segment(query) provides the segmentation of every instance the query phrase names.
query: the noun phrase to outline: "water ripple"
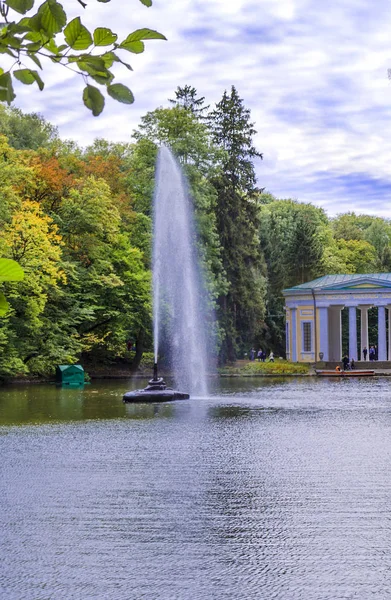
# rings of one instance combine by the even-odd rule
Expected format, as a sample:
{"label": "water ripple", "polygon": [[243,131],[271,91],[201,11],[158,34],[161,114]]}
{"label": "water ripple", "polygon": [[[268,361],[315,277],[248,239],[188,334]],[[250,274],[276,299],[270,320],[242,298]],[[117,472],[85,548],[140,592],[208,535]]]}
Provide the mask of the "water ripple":
{"label": "water ripple", "polygon": [[390,531],[391,474],[391,411],[388,381],[356,382],[341,386],[309,380],[263,383],[257,381],[225,388],[209,399],[127,410],[108,383],[86,399],[70,396],[68,410],[64,398],[47,397],[47,404],[56,420],[50,422],[38,397],[40,419],[31,404],[12,390],[12,404],[7,395],[0,397],[0,452],[0,507],[2,516],[0,597],[9,600],[69,600],[73,599],[156,600],[273,600],[387,599],[390,595],[391,540]]}

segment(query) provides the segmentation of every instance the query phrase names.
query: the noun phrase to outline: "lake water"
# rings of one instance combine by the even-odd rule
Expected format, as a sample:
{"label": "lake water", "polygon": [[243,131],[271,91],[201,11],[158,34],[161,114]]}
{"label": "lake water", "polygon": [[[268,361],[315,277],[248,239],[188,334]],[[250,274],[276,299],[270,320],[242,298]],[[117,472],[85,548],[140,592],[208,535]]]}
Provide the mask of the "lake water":
{"label": "lake water", "polygon": [[211,397],[158,405],[122,405],[122,393],[133,386],[123,381],[94,383],[81,390],[61,390],[47,384],[0,388],[0,598],[7,600],[197,600],[281,600],[387,599],[391,593],[391,379],[329,380],[306,379],[236,379],[220,381]]}

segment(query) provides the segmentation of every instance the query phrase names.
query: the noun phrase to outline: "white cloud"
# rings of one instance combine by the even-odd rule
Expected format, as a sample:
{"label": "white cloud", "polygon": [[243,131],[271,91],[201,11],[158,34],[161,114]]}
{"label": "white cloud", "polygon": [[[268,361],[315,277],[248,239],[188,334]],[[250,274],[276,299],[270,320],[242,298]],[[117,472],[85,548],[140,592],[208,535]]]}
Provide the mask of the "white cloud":
{"label": "white cloud", "polygon": [[[224,90],[234,84],[250,109],[258,132],[255,142],[266,158],[257,168],[259,185],[278,195],[316,202],[332,214],[346,209],[380,214],[391,217],[389,156],[391,152],[391,84],[387,78],[387,68],[391,66],[390,40],[391,6],[386,0],[378,0],[375,10],[366,0],[329,0],[326,7],[310,0],[236,0],[182,0],[179,4],[158,1],[148,10],[135,0],[124,5],[120,0],[113,0],[110,4],[91,2],[81,17],[87,26],[108,25],[122,37],[134,29],[145,26],[164,32],[169,42],[147,41],[145,54],[127,56],[134,69],[132,74],[123,68],[117,79],[130,86],[137,101],[132,107],[120,105],[109,99],[104,113],[98,118],[93,118],[81,103],[82,83],[77,76],[49,65],[44,77],[47,85],[43,93],[19,85],[17,103],[24,110],[40,112],[60,128],[60,133],[85,145],[98,136],[118,140],[129,139],[132,130],[146,111],[167,103],[177,85],[192,84],[212,103],[218,101]],[[67,12],[77,14],[79,6],[74,0],[65,0],[63,4]]]}

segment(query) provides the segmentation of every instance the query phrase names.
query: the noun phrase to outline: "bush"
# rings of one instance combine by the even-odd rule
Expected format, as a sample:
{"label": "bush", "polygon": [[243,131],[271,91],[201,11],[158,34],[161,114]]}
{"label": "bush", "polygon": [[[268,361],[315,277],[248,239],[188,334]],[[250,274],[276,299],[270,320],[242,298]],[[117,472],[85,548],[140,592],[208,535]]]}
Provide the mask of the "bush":
{"label": "bush", "polygon": [[305,363],[291,363],[287,361],[279,360],[275,362],[251,362],[244,367],[241,371],[247,374],[271,374],[280,375],[307,374],[309,370],[309,365]]}

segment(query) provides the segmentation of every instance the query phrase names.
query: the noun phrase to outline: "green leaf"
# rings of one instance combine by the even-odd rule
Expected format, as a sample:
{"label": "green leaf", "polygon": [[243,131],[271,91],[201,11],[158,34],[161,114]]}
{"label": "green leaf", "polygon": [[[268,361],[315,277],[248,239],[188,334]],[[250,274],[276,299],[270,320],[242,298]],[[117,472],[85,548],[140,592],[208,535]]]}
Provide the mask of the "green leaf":
{"label": "green leaf", "polygon": [[17,55],[14,53],[8,48],[4,46],[0,45],[0,53],[3,54],[7,54],[15,58],[17,58]]}
{"label": "green leaf", "polygon": [[45,43],[45,49],[54,54],[58,54],[59,52],[59,50],[53,38],[52,37],[46,45]]}
{"label": "green leaf", "polygon": [[76,58],[76,62],[82,61],[84,63],[86,63],[97,70],[105,70],[105,63],[102,57],[88,54],[84,54],[80,55],[73,55],[68,57],[68,58],[73,60],[69,62],[75,62],[73,59]]}
{"label": "green leaf", "polygon": [[146,28],[136,30],[127,37],[125,41],[128,42],[151,39],[159,39],[166,40],[167,38],[162,34],[156,31]]}
{"label": "green leaf", "polygon": [[30,85],[35,82],[37,83],[40,90],[44,89],[44,84],[37,71],[35,71],[28,69],[13,70],[13,74],[15,78],[24,84]]}
{"label": "green leaf", "polygon": [[32,8],[34,4],[34,0],[7,0],[7,5],[12,9],[21,14],[25,14],[27,12]]}
{"label": "green leaf", "polygon": [[[97,68],[96,66],[87,61],[79,60],[77,63],[80,69],[86,72],[98,83],[106,85],[112,83],[110,82],[114,79],[114,75],[110,71],[105,68],[103,61],[102,61],[102,66]],[[96,56],[92,58],[97,58]]]}
{"label": "green leaf", "polygon": [[77,17],[68,24],[64,30],[65,40],[70,47],[75,50],[84,50],[88,48],[93,42],[92,37],[88,29],[84,26],[81,23],[80,17]]}
{"label": "green leaf", "polygon": [[[11,74],[8,72],[0,75],[0,101],[6,101],[9,106],[13,100],[14,100],[15,96],[12,84]],[[0,278],[1,276],[1,261],[6,259],[0,259]]]}
{"label": "green leaf", "polygon": [[152,5],[152,0],[140,0],[140,2],[144,5],[148,7],[151,7]]}
{"label": "green leaf", "polygon": [[20,281],[24,279],[24,272],[22,268],[16,261],[9,259],[4,258],[0,258],[0,281]]}
{"label": "green leaf", "polygon": [[[28,32],[27,35],[22,39],[30,41],[34,43],[39,43],[37,42],[43,43],[43,36],[41,32],[33,30],[35,31]],[[45,37],[47,40],[46,36]]]}
{"label": "green leaf", "polygon": [[109,29],[100,27],[101,28],[96,28],[93,35],[94,43],[97,46],[106,46],[112,44],[116,41],[118,36]]}
{"label": "green leaf", "polygon": [[100,57],[104,60],[104,63],[106,68],[110,68],[114,62],[118,62],[125,66],[128,70],[132,71],[133,70],[131,66],[123,61],[113,52],[108,52],[104,54]]}
{"label": "green leaf", "polygon": [[31,53],[33,53],[41,49],[43,45],[41,42],[36,42],[34,43],[30,43],[25,45],[26,50]]}
{"label": "green leaf", "polygon": [[83,92],[83,101],[86,107],[91,110],[94,116],[98,116],[102,111],[104,107],[105,103],[104,97],[101,93],[95,86],[87,85]]}
{"label": "green leaf", "polygon": [[33,74],[36,82],[39,88],[41,92],[42,91],[44,87],[44,83],[41,78],[38,72],[36,71],[32,71]]}
{"label": "green leaf", "polygon": [[27,54],[30,59],[41,69],[42,69],[42,66],[40,61],[36,55],[36,54],[29,52]]}
{"label": "green leaf", "polygon": [[134,98],[133,94],[129,88],[122,84],[118,83],[117,84],[109,85],[107,89],[108,94],[113,98],[118,101],[127,104],[131,104],[134,102]]}
{"label": "green leaf", "polygon": [[144,43],[140,40],[155,39],[161,39],[166,40],[165,36],[151,29],[144,28],[135,31],[127,36],[127,37],[118,47],[134,53],[140,53],[144,51]]}
{"label": "green leaf", "polygon": [[[55,0],[46,0],[40,7],[36,16],[39,18],[39,29],[43,29],[50,36],[61,31],[66,24],[67,20],[66,14],[63,9],[62,5]],[[33,17],[30,21],[34,19]]]}
{"label": "green leaf", "polygon": [[20,49],[21,45],[22,45],[20,39],[16,37],[11,35],[3,36],[1,42],[7,46],[11,48],[18,49]]}
{"label": "green leaf", "polygon": [[4,295],[0,291],[0,317],[1,317],[5,316],[8,311],[10,307]]}
{"label": "green leaf", "polygon": [[40,33],[41,29],[41,18],[39,14],[38,13],[29,18],[29,25],[32,30],[36,33]]}
{"label": "green leaf", "polygon": [[31,29],[28,23],[30,19],[26,18],[24,18],[18,23],[10,23],[8,26],[8,32],[16,34],[25,33],[26,33],[32,30]]}
{"label": "green leaf", "polygon": [[143,52],[145,47],[143,42],[141,41],[127,42],[125,39],[118,47],[118,48],[126,50],[130,52],[138,54]]}

